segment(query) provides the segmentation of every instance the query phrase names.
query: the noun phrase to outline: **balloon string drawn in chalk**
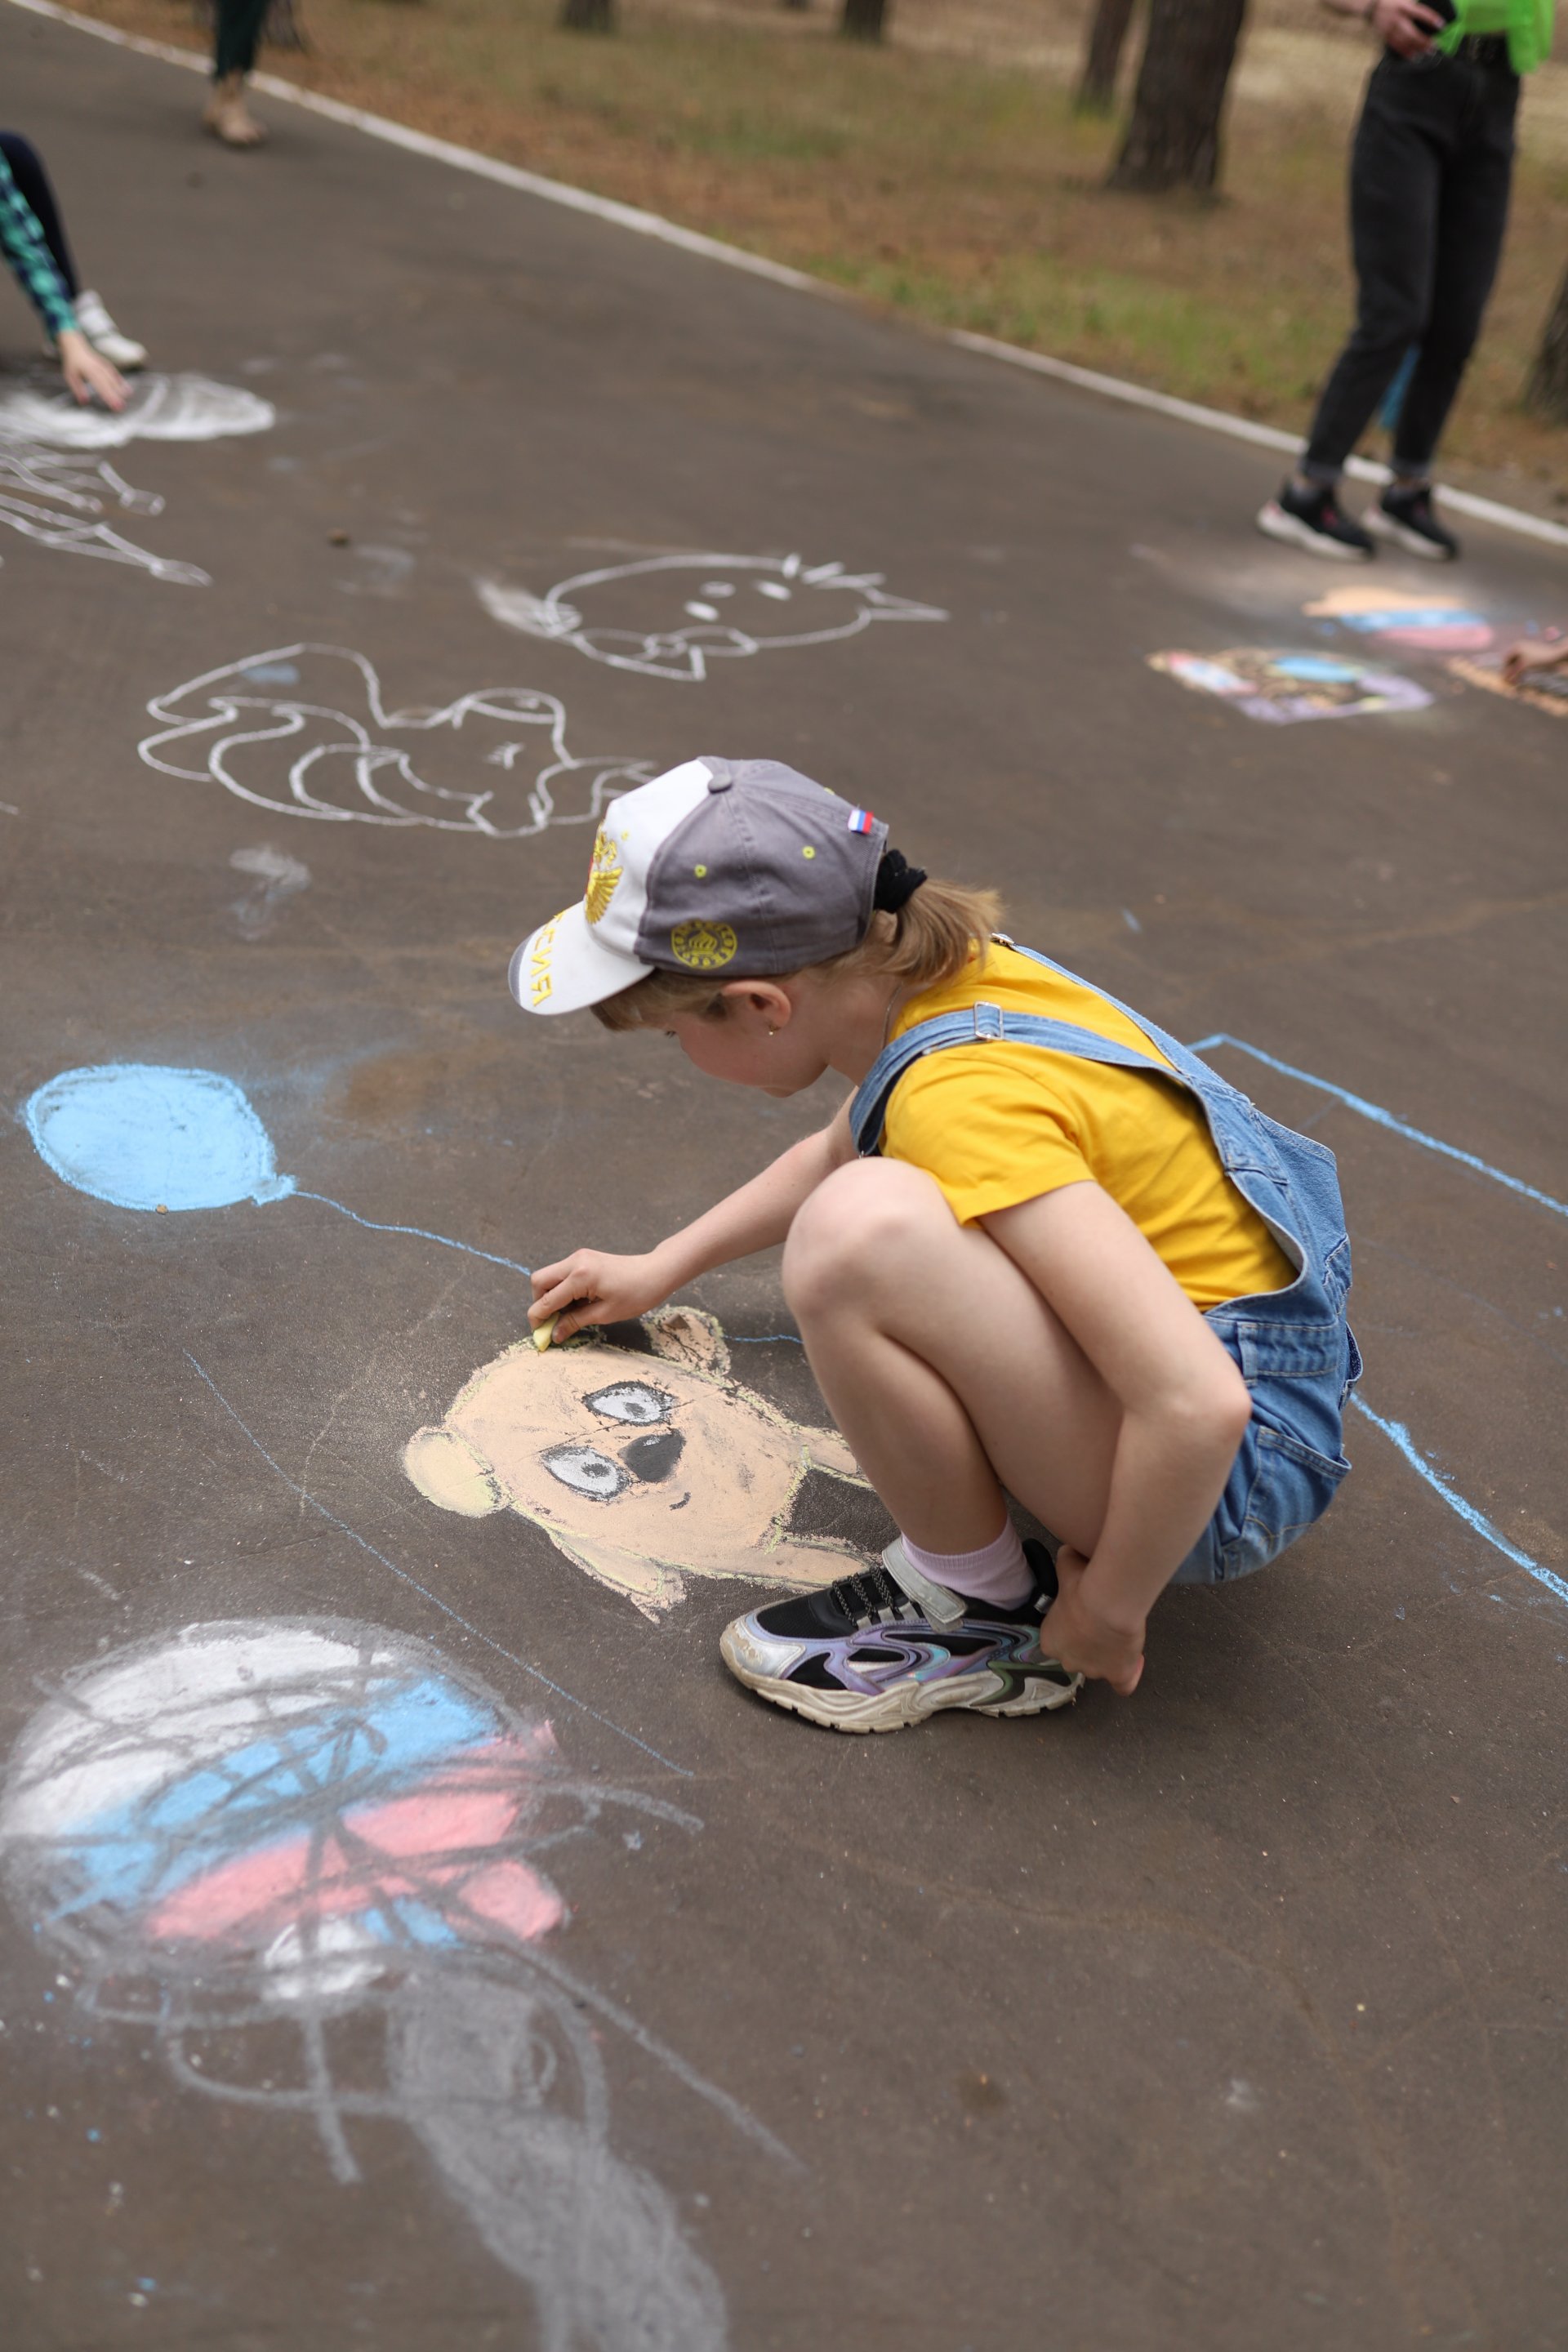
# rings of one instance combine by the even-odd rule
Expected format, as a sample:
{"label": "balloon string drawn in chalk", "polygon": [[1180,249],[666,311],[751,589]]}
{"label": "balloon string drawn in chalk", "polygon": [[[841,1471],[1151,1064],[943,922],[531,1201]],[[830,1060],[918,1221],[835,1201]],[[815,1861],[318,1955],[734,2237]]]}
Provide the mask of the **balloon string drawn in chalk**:
{"label": "balloon string drawn in chalk", "polygon": [[370,1219],[335,1199],[300,1187],[293,1177],[279,1171],[272,1139],[242,1089],[222,1074],[201,1069],[141,1065],[108,1065],[63,1072],[36,1090],[23,1112],[39,1155],[63,1182],[112,1205],[163,1213],[275,1202],[292,1196],[327,1205],[367,1230],[424,1239],[526,1276],[531,1270],[515,1260],[432,1230]]}
{"label": "balloon string drawn in chalk", "polygon": [[465,1242],[425,1229],[370,1220],[339,1202],[321,1193],[296,1187],[293,1196],[300,1200],[316,1202],[332,1208],[363,1228],[374,1232],[421,1238],[465,1253],[527,1276],[531,1269],[504,1256],[480,1249]]}
{"label": "balloon string drawn in chalk", "polygon": [[1223,1045],[1243,1053],[1276,1071],[1330,1096],[1367,1120],[1427,1150],[1459,1163],[1558,1215],[1568,1216],[1568,1202],[1562,1202],[1468,1152],[1404,1122],[1384,1108],[1274,1056],[1227,1033],[1212,1033],[1188,1048],[1197,1054]]}

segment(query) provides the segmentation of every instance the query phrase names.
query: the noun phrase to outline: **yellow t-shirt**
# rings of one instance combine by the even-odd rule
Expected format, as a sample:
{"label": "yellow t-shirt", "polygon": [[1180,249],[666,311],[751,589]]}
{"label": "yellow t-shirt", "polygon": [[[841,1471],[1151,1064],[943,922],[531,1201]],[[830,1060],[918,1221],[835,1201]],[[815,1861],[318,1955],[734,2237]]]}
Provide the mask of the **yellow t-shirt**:
{"label": "yellow t-shirt", "polygon": [[[1021,1044],[978,1042],[927,1055],[901,1077],[891,1097],[882,1147],[885,1156],[921,1168],[935,1179],[962,1223],[1085,1180],[1094,1181],[1121,1204],[1199,1310],[1237,1297],[1277,1290],[1293,1281],[1295,1270],[1268,1228],[1225,1173],[1201,1105],[1187,1088],[1142,1071]],[[894,1037],[923,1021],[984,1002],[1076,1024],[1163,1062],[1167,1059],[1128,1016],[1088,987],[994,942],[984,963],[909,1001],[893,1026]]]}

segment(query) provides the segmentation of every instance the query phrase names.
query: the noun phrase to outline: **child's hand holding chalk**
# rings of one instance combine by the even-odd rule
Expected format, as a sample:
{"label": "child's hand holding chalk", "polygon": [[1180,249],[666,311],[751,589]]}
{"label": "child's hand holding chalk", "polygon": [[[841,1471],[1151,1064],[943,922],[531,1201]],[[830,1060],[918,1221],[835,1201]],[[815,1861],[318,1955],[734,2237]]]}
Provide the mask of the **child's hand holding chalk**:
{"label": "child's hand holding chalk", "polygon": [[534,1297],[531,1316],[532,1343],[542,1352],[552,1345],[561,1345],[584,1328],[636,1318],[666,1301],[681,1280],[681,1270],[672,1265],[667,1271],[659,1252],[639,1256],[620,1256],[580,1249],[554,1265],[535,1270],[531,1276]]}

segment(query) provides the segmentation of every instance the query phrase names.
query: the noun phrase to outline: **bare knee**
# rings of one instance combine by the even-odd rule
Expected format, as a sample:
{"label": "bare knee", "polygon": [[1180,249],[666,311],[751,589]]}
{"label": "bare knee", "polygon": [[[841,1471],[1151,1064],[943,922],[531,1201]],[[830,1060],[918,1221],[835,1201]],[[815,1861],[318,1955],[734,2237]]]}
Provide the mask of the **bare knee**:
{"label": "bare knee", "polygon": [[876,1159],[855,1161],[835,1171],[814,1192],[795,1217],[785,1245],[783,1265],[784,1291],[793,1312],[803,1321],[852,1300],[863,1310],[868,1296],[890,1284],[907,1285],[922,1246],[929,1247],[935,1220],[954,1228],[954,1220],[938,1187],[922,1171]]}

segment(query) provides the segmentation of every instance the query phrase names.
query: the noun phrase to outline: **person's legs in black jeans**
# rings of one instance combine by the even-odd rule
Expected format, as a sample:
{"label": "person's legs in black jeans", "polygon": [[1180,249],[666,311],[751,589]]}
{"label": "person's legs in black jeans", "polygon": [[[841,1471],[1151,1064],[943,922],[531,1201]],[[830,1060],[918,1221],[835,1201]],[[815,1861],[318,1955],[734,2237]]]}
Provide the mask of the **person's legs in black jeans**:
{"label": "person's legs in black jeans", "polygon": [[1359,289],[1356,323],[1320,399],[1300,471],[1308,481],[1331,486],[1390,387],[1406,352],[1424,339],[1436,280],[1441,190],[1454,114],[1447,60],[1430,67],[1387,57],[1380,62],[1370,81],[1352,152],[1350,197],[1352,254]]}
{"label": "person's legs in black jeans", "polygon": [[1507,70],[1476,69],[1471,109],[1458,151],[1444,172],[1439,195],[1436,263],[1427,321],[1421,335],[1419,358],[1398,416],[1393,452],[1394,471],[1401,482],[1423,482],[1429,477],[1434,455],[1477,339],[1500,261],[1509,209],[1518,80]]}
{"label": "person's legs in black jeans", "polygon": [[253,68],[269,0],[216,0],[214,79],[221,80],[232,74],[248,75]]}
{"label": "person's legs in black jeans", "polygon": [[0,149],[18,190],[37,220],[51,256],[68,293],[74,301],[80,289],[59,213],[42,159],[29,142],[19,134],[0,130]]}

